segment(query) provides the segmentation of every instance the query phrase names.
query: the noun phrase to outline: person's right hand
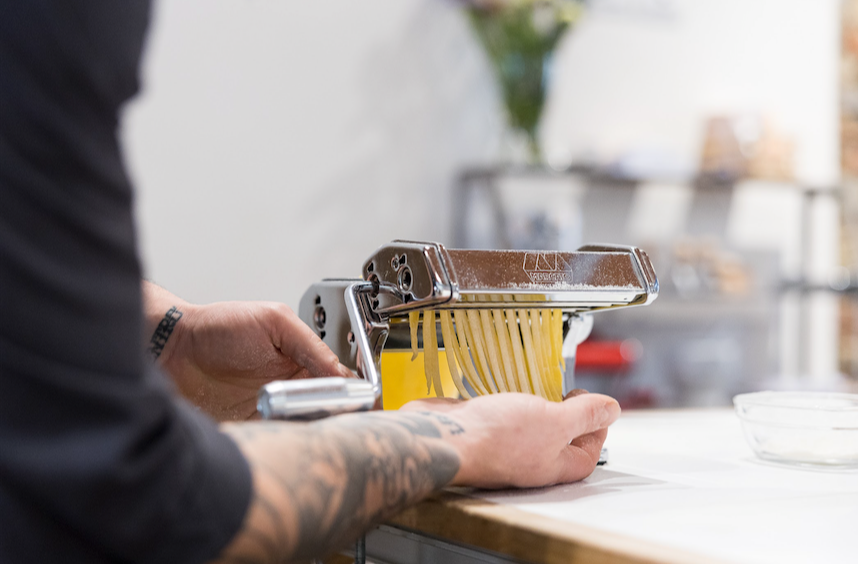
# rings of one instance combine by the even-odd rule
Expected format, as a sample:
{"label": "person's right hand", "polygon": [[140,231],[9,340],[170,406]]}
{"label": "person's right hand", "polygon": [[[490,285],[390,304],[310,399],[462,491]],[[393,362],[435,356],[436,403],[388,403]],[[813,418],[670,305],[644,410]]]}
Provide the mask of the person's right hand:
{"label": "person's right hand", "polygon": [[287,305],[270,302],[247,301],[237,302],[221,302],[203,305],[190,304],[155,284],[143,281],[143,292],[148,331],[154,330],[165,313],[173,306],[179,311],[179,318],[158,357],[158,363],[169,374],[180,393],[198,407],[219,421],[254,419],[258,417],[256,404],[259,388],[270,381],[333,376],[354,377],[322,340]]}
{"label": "person's right hand", "polygon": [[601,448],[607,435],[607,427],[617,419],[620,413],[620,406],[612,397],[596,394],[582,394],[558,403],[535,396],[517,392],[478,397],[467,401],[432,399],[413,401],[402,407],[402,411],[420,411],[431,415],[443,425],[443,439],[455,448],[460,458],[460,467],[451,484],[490,488],[543,486],[578,481],[590,475],[598,462]]}

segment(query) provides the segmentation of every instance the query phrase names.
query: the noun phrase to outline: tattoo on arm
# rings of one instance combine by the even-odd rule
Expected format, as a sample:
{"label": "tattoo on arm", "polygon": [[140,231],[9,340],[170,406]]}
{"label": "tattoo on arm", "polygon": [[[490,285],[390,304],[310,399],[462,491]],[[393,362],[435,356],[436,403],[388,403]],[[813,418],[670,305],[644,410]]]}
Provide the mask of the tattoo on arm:
{"label": "tattoo on arm", "polygon": [[161,320],[154,332],[150,340],[148,351],[153,360],[157,360],[161,354],[178,321],[182,317],[183,313],[178,310],[176,306],[172,306]]}
{"label": "tattoo on arm", "polygon": [[419,412],[428,418],[434,419],[445,427],[451,435],[458,435],[464,433],[465,430],[460,423],[442,413],[426,412]]}
{"label": "tattoo on arm", "polygon": [[394,414],[386,413],[342,416],[309,424],[290,424],[267,422],[234,426],[228,429],[248,456],[254,475],[254,497],[237,540],[246,534],[246,544],[232,544],[222,558],[229,561],[304,561],[329,554],[343,547],[373,525],[448,484],[459,470],[460,461],[454,449],[440,441],[442,430],[439,425],[457,429],[448,433],[464,433],[463,427],[449,417],[420,413]]}

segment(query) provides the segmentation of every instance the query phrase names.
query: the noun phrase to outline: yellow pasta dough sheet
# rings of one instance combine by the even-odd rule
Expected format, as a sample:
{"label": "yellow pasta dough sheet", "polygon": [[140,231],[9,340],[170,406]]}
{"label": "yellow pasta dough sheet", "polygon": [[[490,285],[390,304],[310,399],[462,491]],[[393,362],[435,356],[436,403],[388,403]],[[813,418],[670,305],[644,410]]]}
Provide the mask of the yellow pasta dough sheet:
{"label": "yellow pasta dough sheet", "polygon": [[[434,390],[427,394],[426,377],[424,368],[423,351],[419,351],[416,358],[412,361],[412,352],[408,350],[389,350],[385,349],[381,356],[381,371],[383,406],[384,410],[396,410],[406,403],[412,400],[426,398],[432,398],[436,396]],[[446,356],[446,351],[442,350],[438,352],[441,384],[445,397],[457,398],[459,394],[451,376]]]}

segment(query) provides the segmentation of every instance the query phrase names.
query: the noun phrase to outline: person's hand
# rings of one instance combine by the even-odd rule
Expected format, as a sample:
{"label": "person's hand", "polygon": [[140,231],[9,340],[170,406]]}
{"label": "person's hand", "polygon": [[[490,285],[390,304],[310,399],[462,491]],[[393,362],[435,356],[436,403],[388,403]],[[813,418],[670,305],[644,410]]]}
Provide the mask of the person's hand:
{"label": "person's hand", "polygon": [[181,394],[219,421],[248,419],[257,416],[256,401],[259,388],[269,381],[330,376],[355,377],[308,326],[287,305],[270,302],[226,302],[203,305],[195,305],[182,301],[159,287],[147,283],[151,288],[145,288],[147,319],[162,315],[175,304],[182,314],[158,359],[163,369],[171,376]]}
{"label": "person's hand", "polygon": [[567,400],[560,403],[547,401],[537,396],[518,393],[506,393],[479,397],[465,401],[446,399],[430,399],[413,401],[402,407],[401,411],[419,411],[434,415],[446,427],[444,439],[457,449],[461,464],[452,484],[491,488],[514,487],[533,487],[577,481],[590,475],[598,463],[601,448],[607,436],[607,427],[617,419],[620,413],[619,404],[612,398],[597,394],[567,395]]}

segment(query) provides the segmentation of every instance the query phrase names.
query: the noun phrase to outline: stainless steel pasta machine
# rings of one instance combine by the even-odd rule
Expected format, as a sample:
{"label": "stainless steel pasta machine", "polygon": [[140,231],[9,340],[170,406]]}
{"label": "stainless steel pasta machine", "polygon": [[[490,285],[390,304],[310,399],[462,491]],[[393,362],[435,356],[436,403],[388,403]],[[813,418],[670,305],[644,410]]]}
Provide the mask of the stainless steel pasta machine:
{"label": "stainless steel pasta machine", "polygon": [[[409,348],[409,312],[428,310],[522,308],[559,309],[563,310],[563,356],[574,359],[576,347],[591,333],[593,311],[650,304],[658,295],[658,280],[647,254],[634,246],[587,245],[574,252],[447,249],[439,243],[396,240],[378,249],[363,265],[362,279],[326,279],[309,287],[300,302],[299,315],[359,378],[329,377],[269,383],[259,391],[258,408],[264,418],[285,419],[314,419],[345,412],[367,410],[383,405],[380,360],[384,348]],[[572,388],[572,379],[564,379],[563,394]]]}

